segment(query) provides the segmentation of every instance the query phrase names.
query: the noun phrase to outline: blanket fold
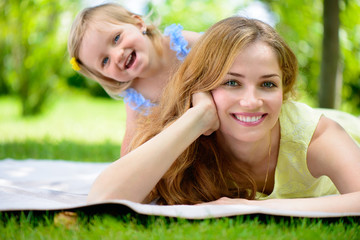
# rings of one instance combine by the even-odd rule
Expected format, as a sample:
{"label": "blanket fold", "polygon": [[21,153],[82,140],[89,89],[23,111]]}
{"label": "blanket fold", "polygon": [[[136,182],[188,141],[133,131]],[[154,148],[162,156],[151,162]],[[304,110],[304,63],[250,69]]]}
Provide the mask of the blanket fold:
{"label": "blanket fold", "polygon": [[360,216],[360,213],[340,213],[306,212],[278,210],[256,206],[240,205],[188,205],[162,206],[151,204],[142,204],[124,200],[114,200],[88,204],[86,200],[87,195],[93,182],[100,172],[104,170],[110,163],[99,163],[77,162],[58,160],[37,160],[31,159],[23,160],[5,159],[0,161],[0,211],[4,212],[25,211],[58,211],[65,210],[74,211],[114,213],[125,214],[133,212],[144,215],[150,215],[191,219],[201,219],[225,217],[238,215],[261,214],[279,216],[286,216],[316,218],[327,218]]}

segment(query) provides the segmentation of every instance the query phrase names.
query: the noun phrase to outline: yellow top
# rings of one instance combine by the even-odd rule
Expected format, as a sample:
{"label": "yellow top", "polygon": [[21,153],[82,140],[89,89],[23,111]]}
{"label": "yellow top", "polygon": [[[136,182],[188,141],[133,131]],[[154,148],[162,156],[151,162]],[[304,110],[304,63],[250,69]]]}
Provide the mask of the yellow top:
{"label": "yellow top", "polygon": [[257,199],[284,198],[297,198],[316,197],[328,195],[339,194],[339,193],[332,181],[326,176],[315,178],[312,176],[307,167],[306,157],[309,144],[321,116],[324,115],[336,121],[345,128],[350,135],[357,141],[360,147],[360,119],[346,113],[334,110],[314,109],[302,103],[291,101],[284,102],[279,118],[280,122],[281,136],[278,160],[275,172],[275,182],[273,192],[268,196],[257,192]]}

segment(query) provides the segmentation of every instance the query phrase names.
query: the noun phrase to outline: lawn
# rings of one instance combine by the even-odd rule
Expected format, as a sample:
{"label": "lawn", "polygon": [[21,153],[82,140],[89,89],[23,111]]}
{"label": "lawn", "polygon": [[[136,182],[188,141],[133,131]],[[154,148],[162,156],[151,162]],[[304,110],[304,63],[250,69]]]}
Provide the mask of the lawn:
{"label": "lawn", "polygon": [[48,110],[39,116],[22,118],[20,116],[20,104],[15,98],[5,97],[0,98],[0,159],[11,157],[17,159],[33,158],[38,159],[57,159],[83,161],[113,161],[119,157],[122,136],[124,135],[125,118],[126,116],[123,102],[109,99],[92,98],[79,94],[69,94],[48,104]]}
{"label": "lawn", "polygon": [[[229,218],[189,221],[190,220],[134,215],[109,215],[103,214],[89,215],[79,212],[75,223],[69,224],[58,224],[54,219],[57,215],[52,212],[37,215],[33,212],[11,214],[0,212],[0,239],[193,239],[338,239],[360,239],[360,233],[359,218],[315,219],[263,216],[242,216]],[[19,114],[20,110],[19,103],[16,99],[8,97],[0,97],[0,159],[8,158],[23,159],[29,158],[42,159],[58,159],[78,161],[104,161],[109,162],[118,158],[121,144],[121,139],[124,133],[125,116],[123,102],[106,99],[93,98],[82,95],[72,95],[68,94],[61,97],[49,104],[48,111],[37,117],[20,118]]]}

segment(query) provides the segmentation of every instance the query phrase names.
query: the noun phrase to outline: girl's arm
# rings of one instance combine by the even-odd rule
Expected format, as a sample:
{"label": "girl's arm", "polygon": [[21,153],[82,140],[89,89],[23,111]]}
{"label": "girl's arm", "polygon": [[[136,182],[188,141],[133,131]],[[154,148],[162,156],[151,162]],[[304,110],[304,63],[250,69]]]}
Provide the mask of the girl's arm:
{"label": "girl's arm", "polygon": [[136,130],[137,124],[136,124],[138,116],[138,113],[129,107],[127,103],[126,105],[126,124],[125,133],[124,137],[122,141],[121,148],[120,157],[121,157],[127,154],[129,150],[128,149],[130,143],[133,137]]}
{"label": "girl's arm", "polygon": [[181,153],[195,140],[204,133],[210,133],[218,128],[218,119],[215,106],[213,102],[210,94],[200,93],[194,95],[193,107],[172,124],[157,135],[136,149],[130,152],[113,163],[98,176],[93,185],[88,196],[88,202],[115,199],[124,199],[139,202],[143,202],[151,191]]}

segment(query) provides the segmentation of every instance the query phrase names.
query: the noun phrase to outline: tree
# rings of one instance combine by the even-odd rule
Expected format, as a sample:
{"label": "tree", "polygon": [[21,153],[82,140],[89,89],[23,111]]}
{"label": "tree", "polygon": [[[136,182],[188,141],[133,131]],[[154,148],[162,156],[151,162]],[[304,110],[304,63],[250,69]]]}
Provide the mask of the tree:
{"label": "tree", "polygon": [[339,27],[340,23],[339,18],[339,0],[324,0],[323,17],[323,32],[321,69],[320,79],[319,98],[319,106],[325,108],[339,108],[341,101],[342,78],[341,71],[339,61]]}
{"label": "tree", "polygon": [[41,111],[42,107],[58,83],[59,79],[67,73],[63,63],[67,62],[66,51],[66,35],[61,27],[61,21],[67,12],[66,9],[72,9],[69,1],[37,0],[13,0],[2,2],[1,7],[0,23],[1,29],[0,42],[2,46],[1,52],[3,64],[0,70],[0,76],[3,83],[0,87],[3,92],[19,96],[21,103],[23,116],[35,114]]}

